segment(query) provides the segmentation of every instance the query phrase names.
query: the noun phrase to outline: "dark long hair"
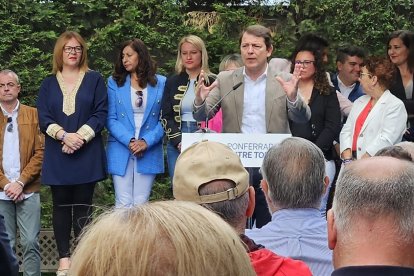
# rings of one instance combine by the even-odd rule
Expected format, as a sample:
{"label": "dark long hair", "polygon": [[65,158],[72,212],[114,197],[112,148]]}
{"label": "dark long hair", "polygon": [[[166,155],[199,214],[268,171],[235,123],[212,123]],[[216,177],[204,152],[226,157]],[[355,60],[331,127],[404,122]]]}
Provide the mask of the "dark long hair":
{"label": "dark long hair", "polygon": [[127,75],[131,73],[127,71],[123,65],[122,58],[122,53],[125,47],[130,46],[133,50],[137,52],[139,58],[137,67],[135,69],[139,81],[139,85],[143,88],[150,84],[151,86],[155,86],[157,82],[156,73],[157,67],[155,62],[150,55],[148,49],[142,40],[135,38],[136,39],[129,40],[122,43],[115,64],[115,69],[112,75],[118,86],[123,86],[125,82]]}
{"label": "dark long hair", "polygon": [[291,62],[292,66],[291,71],[293,72],[295,65],[295,60],[298,53],[304,51],[310,51],[313,55],[315,60],[314,64],[315,68],[315,73],[313,77],[314,83],[314,88],[318,90],[322,95],[329,95],[332,93],[333,89],[328,80],[322,55],[322,50],[316,49],[312,47],[304,45],[303,47],[296,49],[293,53],[291,57]]}
{"label": "dark long hair", "polygon": [[[397,38],[401,39],[403,43],[407,48],[409,52],[407,60],[407,64],[410,71],[412,74],[414,71],[414,32],[409,31],[405,30],[398,30],[393,32],[392,32],[389,37],[387,43],[387,49],[388,51],[389,44],[392,39]],[[388,59],[389,57],[387,53]]]}

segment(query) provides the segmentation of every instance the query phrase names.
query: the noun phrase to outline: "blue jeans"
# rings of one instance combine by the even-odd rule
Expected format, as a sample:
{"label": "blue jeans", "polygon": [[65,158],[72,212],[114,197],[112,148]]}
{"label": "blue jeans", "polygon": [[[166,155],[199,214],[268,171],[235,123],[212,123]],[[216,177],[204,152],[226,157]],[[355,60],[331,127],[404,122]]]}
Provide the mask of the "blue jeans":
{"label": "blue jeans", "polygon": [[21,243],[23,250],[23,265],[24,271],[23,275],[40,275],[40,267],[41,261],[38,237],[40,230],[40,198],[39,193],[34,193],[32,196],[17,203],[7,200],[0,200],[0,209],[5,219],[6,229],[10,239],[13,249],[15,249],[16,243],[16,226],[18,226],[20,233]]}
{"label": "blue jeans", "polygon": [[[174,171],[176,163],[176,161],[180,153],[176,147],[169,141],[167,144],[167,158],[168,170],[171,181],[171,186],[173,186],[173,181]],[[198,130],[198,127],[197,122],[185,121],[183,121],[181,125],[181,132],[184,133],[192,133]]]}

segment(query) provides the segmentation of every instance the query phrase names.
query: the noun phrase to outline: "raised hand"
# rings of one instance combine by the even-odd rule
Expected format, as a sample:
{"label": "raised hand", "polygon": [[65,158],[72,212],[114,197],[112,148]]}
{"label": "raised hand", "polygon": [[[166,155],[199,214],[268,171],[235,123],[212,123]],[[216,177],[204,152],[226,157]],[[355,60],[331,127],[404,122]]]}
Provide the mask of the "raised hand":
{"label": "raised hand", "polygon": [[298,83],[301,77],[301,74],[303,70],[303,66],[300,64],[295,64],[295,66],[294,71],[290,80],[286,81],[279,76],[276,77],[276,80],[278,80],[285,92],[288,98],[292,103],[296,100],[297,96]]}
{"label": "raised hand", "polygon": [[203,70],[201,70],[201,71],[197,85],[195,89],[195,103],[196,105],[200,105],[204,102],[211,90],[217,86],[218,85],[218,81],[217,80],[213,82],[210,86],[206,86],[205,83],[205,79],[209,76],[205,76],[205,74]]}

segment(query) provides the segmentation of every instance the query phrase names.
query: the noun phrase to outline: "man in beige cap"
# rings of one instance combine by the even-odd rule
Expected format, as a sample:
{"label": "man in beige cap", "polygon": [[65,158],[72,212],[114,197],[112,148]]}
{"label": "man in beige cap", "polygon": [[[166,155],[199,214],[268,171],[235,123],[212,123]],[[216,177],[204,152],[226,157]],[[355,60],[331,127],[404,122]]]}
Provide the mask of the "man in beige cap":
{"label": "man in beige cap", "polygon": [[176,200],[191,201],[202,205],[218,214],[236,230],[245,244],[253,266],[258,275],[311,275],[309,268],[303,262],[279,256],[259,245],[244,235],[247,218],[251,216],[254,210],[255,201],[254,188],[249,185],[249,177],[248,173],[244,168],[238,156],[228,147],[220,143],[208,141],[203,141],[193,145],[180,154],[177,160],[173,182],[174,183],[173,192]]}

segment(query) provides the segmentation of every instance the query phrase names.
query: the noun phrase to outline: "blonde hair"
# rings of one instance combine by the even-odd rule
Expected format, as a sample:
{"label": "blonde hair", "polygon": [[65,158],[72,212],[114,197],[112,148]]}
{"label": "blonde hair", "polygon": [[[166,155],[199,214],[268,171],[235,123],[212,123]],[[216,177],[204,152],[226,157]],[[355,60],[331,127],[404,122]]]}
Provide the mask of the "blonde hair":
{"label": "blonde hair", "polygon": [[72,31],[66,31],[60,35],[57,40],[54,47],[53,58],[53,66],[52,73],[55,74],[59,71],[62,71],[63,65],[63,49],[65,45],[70,39],[75,38],[79,42],[82,47],[82,52],[81,59],[79,64],[79,68],[84,71],[88,70],[87,50],[87,46],[85,41],[79,33]]}
{"label": "blonde hair", "polygon": [[235,231],[217,215],[206,209],[192,202],[175,201],[162,201],[145,204],[131,209],[117,209],[109,213],[105,214],[92,225],[90,225],[82,236],[73,256],[69,275],[107,276],[118,275],[255,275],[245,248]]}
{"label": "blonde hair", "polygon": [[244,66],[243,61],[240,54],[234,53],[236,54],[230,54],[224,57],[220,63],[219,66],[219,72],[226,71],[229,65],[234,65],[237,67],[242,67]]}
{"label": "blonde hair", "polygon": [[195,35],[190,35],[183,37],[180,41],[178,45],[177,54],[177,58],[175,68],[176,73],[179,74],[184,71],[185,71],[185,68],[182,62],[181,55],[181,48],[182,44],[186,43],[186,42],[191,44],[196,47],[200,52],[201,50],[201,68],[205,73],[209,75],[211,74],[208,63],[208,56],[206,48],[203,40],[199,37]]}

